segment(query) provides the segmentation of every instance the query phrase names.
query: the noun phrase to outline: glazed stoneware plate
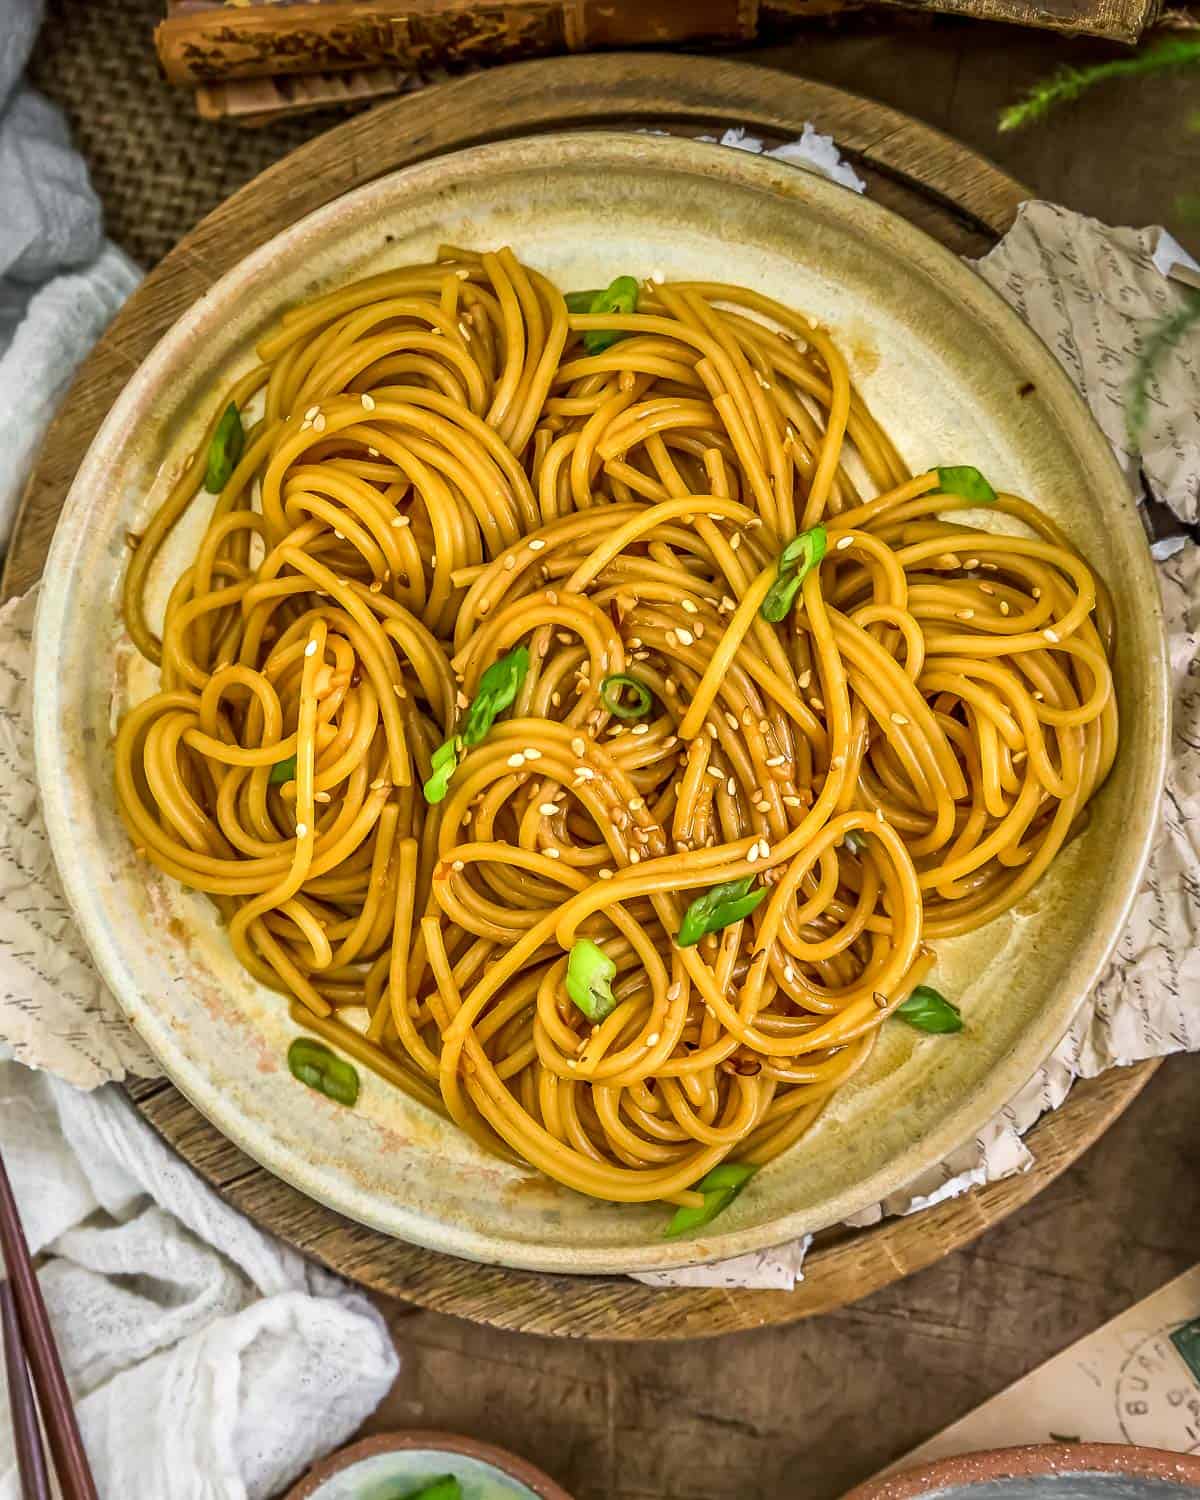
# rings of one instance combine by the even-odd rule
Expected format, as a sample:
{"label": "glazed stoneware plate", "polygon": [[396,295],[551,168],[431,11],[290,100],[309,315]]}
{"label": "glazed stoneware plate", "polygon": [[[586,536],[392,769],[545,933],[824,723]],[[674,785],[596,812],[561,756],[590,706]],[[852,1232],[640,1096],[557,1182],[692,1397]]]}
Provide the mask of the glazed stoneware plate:
{"label": "glazed stoneware plate", "polygon": [[[967,267],[901,219],[814,174],[742,152],[669,137],[593,133],[512,141],[474,149],[391,174],[309,216],[247,258],[184,314],[135,374],[105,421],[72,487],[46,568],[37,626],[36,743],[45,816],[66,889],[103,976],[173,1081],[228,1136],[271,1171],[349,1217],[426,1247],[509,1266],[584,1274],[663,1268],[744,1253],[835,1222],[894,1191],[968,1138],[1011,1097],[1055,1045],[1107,959],[1141,877],[1162,784],[1167,734],[1166,674],[1157,590],[1139,519],[1104,441],[1051,354]],[[252,346],[287,306],[351,278],[431,257],[442,240],[480,247],[508,245],[566,289],[607,283],[615,273],[729,279],[758,289],[810,314],[832,330],[867,401],[915,472],[936,463],[969,463],[1047,508],[1116,592],[1121,753],[1084,832],[1015,911],[968,939],[939,945],[938,984],[963,1005],[968,1030],[950,1041],[891,1025],[866,1068],[801,1143],[769,1167],[701,1239],[665,1242],[663,1209],[600,1204],[483,1155],[449,1123],[370,1075],[357,1108],[349,1112],[294,1082],[284,1059],[295,1029],[282,998],[256,985],[235,961],[209,901],[162,878],[136,857],[115,814],[110,743],[117,718],[153,687],[153,675],[131,650],[117,613],[128,531],[142,529],[197,440],[223,388],[252,362]],[[199,515],[178,527],[159,569],[152,610],[194,546]]]}
{"label": "glazed stoneware plate", "polygon": [[474,1439],[445,1433],[420,1431],[369,1438],[334,1454],[314,1467],[288,1494],[284,1500],[410,1500],[443,1476],[458,1480],[463,1500],[572,1500],[551,1478],[520,1457]]}
{"label": "glazed stoneware plate", "polygon": [[1200,1459],[1194,1455],[1117,1444],[1077,1443],[1017,1447],[951,1457],[868,1483],[852,1491],[844,1500],[1196,1500],[1200,1495]]}

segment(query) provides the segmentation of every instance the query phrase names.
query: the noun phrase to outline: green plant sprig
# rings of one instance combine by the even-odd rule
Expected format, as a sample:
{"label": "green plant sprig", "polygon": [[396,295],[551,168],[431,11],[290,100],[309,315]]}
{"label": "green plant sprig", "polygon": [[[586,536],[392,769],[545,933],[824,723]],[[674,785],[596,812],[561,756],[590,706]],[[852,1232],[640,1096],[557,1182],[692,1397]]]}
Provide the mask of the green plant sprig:
{"label": "green plant sprig", "polygon": [[1192,66],[1200,66],[1200,39],[1172,39],[1155,45],[1132,57],[1108,61],[1082,68],[1065,67],[1051,77],[1037,82],[1027,93],[1025,98],[1004,111],[999,119],[999,129],[1004,132],[1020,129],[1045,118],[1056,105],[1075,100],[1095,84],[1114,78],[1133,76]]}
{"label": "green plant sprig", "polygon": [[1140,452],[1142,435],[1148,415],[1150,382],[1155,370],[1166,356],[1200,320],[1200,292],[1193,291],[1186,294],[1180,307],[1157,322],[1148,335],[1138,356],[1129,384],[1126,411],[1127,432],[1131,448],[1135,452]]}

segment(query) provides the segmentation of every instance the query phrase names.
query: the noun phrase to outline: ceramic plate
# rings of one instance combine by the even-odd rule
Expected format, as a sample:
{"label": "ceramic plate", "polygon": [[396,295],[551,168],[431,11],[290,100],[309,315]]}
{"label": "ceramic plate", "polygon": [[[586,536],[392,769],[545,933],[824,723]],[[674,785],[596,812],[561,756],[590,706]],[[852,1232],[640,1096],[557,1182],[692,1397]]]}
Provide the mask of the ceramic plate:
{"label": "ceramic plate", "polygon": [[[174,1082],[231,1140],[285,1180],[355,1220],[433,1249],[514,1267],[585,1273],[661,1268],[747,1252],[835,1222],[894,1191],[971,1136],[1022,1085],[1057,1042],[1106,960],[1139,882],[1160,796],[1168,729],[1165,664],[1156,582],[1137,515],[1105,443],[1050,353],[964,264],[898,217],[808,172],[741,152],[668,137],[591,133],[484,145],[387,176],[304,219],[231,270],[174,326],[132,378],[99,432],[71,490],[46,569],[37,627],[36,744],[46,820],[66,889],[103,976]],[[1085,831],[1017,910],[968,939],[939,944],[938,984],[962,1003],[969,1029],[952,1042],[889,1026],[871,1062],[802,1142],[764,1171],[703,1239],[665,1242],[663,1209],[600,1204],[484,1156],[449,1124],[369,1074],[352,1113],[293,1081],[284,1058],[295,1028],[280,997],[255,985],[234,961],[211,905],[136,861],[113,808],[110,743],[117,716],[154,683],[127,643],[116,611],[128,530],[142,528],[197,439],[220,391],[252,361],[252,346],[285,307],[348,279],[431,257],[441,240],[482,247],[506,245],[567,288],[606,283],[615,272],[722,278],[760,289],[826,323],[848,356],[856,382],[913,469],[966,461],[1046,507],[1116,591],[1122,750]],[[192,547],[199,517],[177,529],[158,577],[173,576]]]}

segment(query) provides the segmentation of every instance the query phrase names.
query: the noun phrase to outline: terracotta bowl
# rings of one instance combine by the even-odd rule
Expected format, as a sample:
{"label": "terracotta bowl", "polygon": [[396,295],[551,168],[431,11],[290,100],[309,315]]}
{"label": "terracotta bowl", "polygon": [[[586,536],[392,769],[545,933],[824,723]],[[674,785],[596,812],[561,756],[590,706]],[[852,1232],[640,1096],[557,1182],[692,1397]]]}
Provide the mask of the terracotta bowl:
{"label": "terracotta bowl", "polygon": [[845,1496],[843,1500],[1183,1500],[1187,1496],[1200,1496],[1200,1457],[1156,1449],[1117,1445],[1084,1443],[1018,1447],[952,1457],[862,1485]]}
{"label": "terracotta bowl", "polygon": [[374,1436],[342,1450],[313,1467],[283,1500],[392,1500],[415,1493],[435,1479],[449,1474],[461,1479],[467,1500],[572,1500],[568,1493],[531,1463],[500,1448],[467,1437],[436,1431],[418,1431]]}

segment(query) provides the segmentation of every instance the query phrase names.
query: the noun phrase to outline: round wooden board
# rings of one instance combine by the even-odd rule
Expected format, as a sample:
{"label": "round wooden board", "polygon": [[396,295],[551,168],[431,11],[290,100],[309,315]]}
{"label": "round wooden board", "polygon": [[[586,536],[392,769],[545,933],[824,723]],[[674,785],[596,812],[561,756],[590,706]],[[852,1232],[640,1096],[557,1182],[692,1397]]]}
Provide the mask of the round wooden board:
{"label": "round wooden board", "polygon": [[[3,578],[5,595],[23,592],[39,578],[57,517],[76,469],[101,420],[123,385],[166,328],[237,260],[280,230],[339,195],[396,168],[481,141],[541,131],[611,125],[709,133],[737,124],[772,141],[799,136],[807,120],[830,135],[868,183],[868,192],[959,253],[981,255],[1010,225],[1023,192],[1017,183],[970,150],[899,113],[836,89],[739,63],[696,57],[620,54],[538,61],[485,72],[386,104],[319,137],[267,170],[200,223],[148,276],[86,361],[42,445],[24,496]],[[228,1201],[307,1255],[381,1293],[502,1328],[554,1336],[613,1339],[692,1338],[782,1323],[843,1306],[958,1249],[1035,1195],[1086,1150],[1141,1091],[1158,1065],[1153,1061],[1076,1086],[1065,1105],[1038,1125],[1030,1138],[1037,1164],[1029,1171],[905,1219],[890,1219],[871,1229],[827,1231],[810,1252],[803,1282],[793,1293],[647,1287],[627,1279],[554,1277],[474,1265],[410,1246],[345,1220],[271,1176],[232,1145],[165,1080],[133,1083],[128,1090],[143,1115]]]}

